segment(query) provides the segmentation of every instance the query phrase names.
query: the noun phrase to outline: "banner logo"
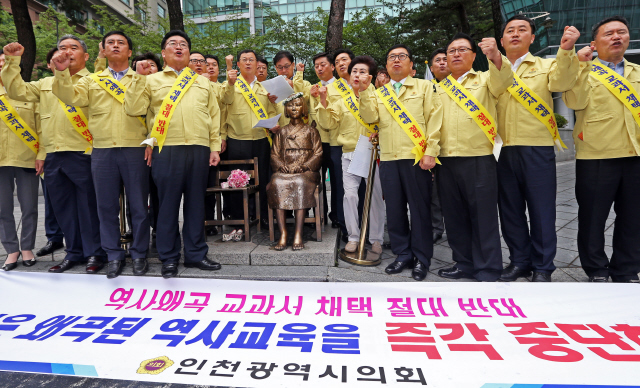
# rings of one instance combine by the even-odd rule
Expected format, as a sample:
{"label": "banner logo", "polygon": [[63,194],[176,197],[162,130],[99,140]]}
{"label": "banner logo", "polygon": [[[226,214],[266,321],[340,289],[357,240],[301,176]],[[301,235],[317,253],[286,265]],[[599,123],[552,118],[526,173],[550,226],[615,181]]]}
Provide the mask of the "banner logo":
{"label": "banner logo", "polygon": [[146,374],[157,375],[161,373],[165,370],[172,366],[175,363],[166,356],[162,356],[151,359],[143,361],[137,371],[138,374]]}

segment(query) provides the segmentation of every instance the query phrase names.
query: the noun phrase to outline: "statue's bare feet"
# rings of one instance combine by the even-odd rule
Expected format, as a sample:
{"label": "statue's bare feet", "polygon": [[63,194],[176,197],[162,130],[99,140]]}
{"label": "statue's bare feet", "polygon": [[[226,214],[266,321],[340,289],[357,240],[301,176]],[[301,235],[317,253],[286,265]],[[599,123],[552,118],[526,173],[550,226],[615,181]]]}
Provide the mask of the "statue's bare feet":
{"label": "statue's bare feet", "polygon": [[304,249],[304,245],[303,242],[302,237],[300,234],[296,233],[294,237],[294,240],[292,244],[292,250],[300,250]]}
{"label": "statue's bare feet", "polygon": [[285,250],[287,245],[287,234],[282,232],[280,240],[278,242],[274,247],[274,250],[281,251]]}

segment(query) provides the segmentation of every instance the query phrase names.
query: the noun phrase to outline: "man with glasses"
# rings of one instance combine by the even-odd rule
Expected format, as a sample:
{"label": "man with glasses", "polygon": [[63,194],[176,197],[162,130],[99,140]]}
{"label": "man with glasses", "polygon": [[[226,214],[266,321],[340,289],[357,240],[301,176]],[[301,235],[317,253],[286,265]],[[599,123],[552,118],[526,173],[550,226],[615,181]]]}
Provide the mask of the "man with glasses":
{"label": "man with glasses", "polygon": [[[574,109],[576,114],[576,125],[573,132],[576,149],[576,183],[575,192],[578,205],[578,249],[581,265],[591,282],[608,282],[610,277],[613,282],[640,283],[638,276],[640,269],[640,122],[640,66],[624,58],[630,43],[630,27],[628,21],[620,16],[612,16],[602,20],[593,27],[591,44],[577,52],[580,62],[580,74],[575,86],[562,97],[569,108]],[[609,261],[605,248],[605,229],[610,220],[612,204],[615,215],[612,242],[613,251]],[[597,51],[598,58],[593,58],[593,52]]]}
{"label": "man with glasses", "polygon": [[[227,69],[227,80],[223,85],[221,102],[226,105],[227,113],[226,125],[223,127],[222,138],[227,150],[229,160],[237,160],[258,158],[258,165],[260,185],[260,217],[263,223],[267,221],[268,210],[266,188],[269,181],[270,156],[271,148],[270,129],[262,128],[253,128],[259,120],[253,108],[254,104],[250,105],[236,81],[242,76],[242,83],[246,84],[257,100],[267,117],[274,117],[277,113],[277,108],[275,102],[276,96],[271,96],[256,78],[257,56],[253,50],[242,50],[237,57],[237,65],[241,72],[233,69]],[[240,193],[230,193],[229,210],[233,219],[243,219],[243,214],[242,202]],[[257,217],[254,201],[250,201],[250,212],[252,217]],[[233,61],[234,57],[230,55],[226,57],[229,62]]]}
{"label": "man with glasses", "polygon": [[[553,101],[552,92],[565,92],[575,84],[579,70],[579,62],[573,47],[580,34],[575,27],[566,27],[556,57],[545,59],[533,56],[528,49],[535,39],[536,27],[534,21],[523,15],[515,15],[504,24],[501,42],[514,74],[514,86],[499,97],[497,109],[498,131],[504,142],[497,168],[500,218],[503,238],[509,248],[510,263],[502,272],[500,281],[514,281],[518,278],[530,276],[533,270],[532,282],[551,282],[557,243],[555,222],[556,218],[556,166],[554,144],[561,151],[563,147],[553,115]],[[523,98],[523,91],[532,97]]]}
{"label": "man with glasses", "polygon": [[[146,119],[152,128],[147,144],[154,146],[152,175],[157,186],[160,205],[156,244],[162,266],[161,274],[165,279],[177,276],[181,250],[181,241],[184,240],[184,266],[207,270],[219,270],[221,265],[207,258],[208,248],[203,227],[205,218],[205,196],[209,166],[218,165],[221,146],[219,130],[220,126],[220,112],[212,82],[188,68],[191,41],[183,31],[174,30],[167,33],[161,41],[162,56],[166,65],[163,71],[151,75],[148,64],[139,61],[131,86],[126,90],[124,104],[125,112],[132,116],[146,115]],[[179,213],[182,202],[184,218],[181,239],[179,227]]]}
{"label": "man with glasses", "polygon": [[[100,233],[95,190],[91,174],[91,151],[93,139],[87,128],[86,116],[90,113],[86,109],[64,106],[52,91],[54,77],[48,77],[27,83],[21,77],[19,63],[25,48],[18,43],[10,43],[2,49],[6,55],[6,63],[2,70],[2,81],[10,98],[20,101],[40,103],[40,111],[42,135],[40,145],[48,153],[44,165],[44,173],[56,218],[64,234],[66,249],[66,256],[62,262],[50,268],[49,272],[59,273],[69,270],[77,264],[86,261],[86,272],[93,274],[103,268],[106,255],[101,246]],[[76,84],[85,76],[90,74],[85,66],[89,56],[85,42],[72,35],[64,35],[57,43],[58,51],[55,55],[63,54],[70,61],[68,66],[72,84]]]}
{"label": "man with glasses", "polygon": [[197,51],[192,51],[194,52],[190,52],[190,58],[188,67],[194,71],[199,75],[203,75],[208,79],[207,72],[207,66],[205,58],[203,54]]}
{"label": "man with glasses", "polygon": [[497,99],[511,85],[513,75],[507,59],[499,53],[495,38],[484,38],[479,45],[489,61],[489,72],[476,72],[472,67],[476,54],[475,41],[467,34],[457,33],[447,46],[447,60],[451,74],[437,85],[444,108],[444,118],[441,131],[440,150],[439,192],[444,217],[447,221],[447,237],[453,252],[454,267],[439,270],[438,275],[450,279],[468,278],[483,281],[497,281],[502,271],[502,256],[498,223],[497,204],[498,196],[496,166],[496,159],[499,154],[500,138],[495,135],[497,123],[495,123]]}
{"label": "man with glasses", "polygon": [[[396,274],[413,267],[412,276],[415,281],[425,280],[433,254],[433,241],[427,237],[432,235],[430,203],[431,205],[432,179],[430,169],[434,168],[439,150],[440,128],[442,124],[443,113],[442,104],[433,84],[428,81],[411,77],[413,60],[410,49],[404,45],[395,45],[388,50],[386,67],[391,79],[390,83],[376,90],[366,89],[371,81],[372,75],[360,86],[360,109],[362,117],[366,123],[379,123],[380,153],[380,178],[385,201],[388,230],[392,251],[398,257],[384,270],[388,274]],[[408,205],[411,219],[409,223],[407,212]],[[409,122],[414,124],[410,127],[404,126]]]}

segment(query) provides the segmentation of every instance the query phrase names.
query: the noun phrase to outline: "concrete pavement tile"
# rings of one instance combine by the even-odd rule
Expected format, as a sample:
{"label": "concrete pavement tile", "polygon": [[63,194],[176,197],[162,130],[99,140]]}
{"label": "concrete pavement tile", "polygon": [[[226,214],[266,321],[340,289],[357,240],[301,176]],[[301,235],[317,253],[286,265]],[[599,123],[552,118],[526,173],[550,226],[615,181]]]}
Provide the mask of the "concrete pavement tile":
{"label": "concrete pavement tile", "polygon": [[569,238],[561,236],[557,236],[557,247],[560,248],[578,252],[577,251],[578,249],[577,246],[577,240],[574,238]]}
{"label": "concrete pavement tile", "polygon": [[573,229],[575,230],[578,230],[578,221],[577,219],[568,223],[563,227]]}
{"label": "concrete pavement tile", "polygon": [[577,218],[577,214],[573,213],[570,213],[562,211],[556,211],[556,218],[559,219],[570,221],[574,220]]}
{"label": "concrete pavement tile", "polygon": [[[365,271],[360,271],[346,268],[330,267],[328,270],[328,281],[334,282],[411,282],[415,281],[410,276],[411,270],[406,270],[401,274],[392,275],[373,273]],[[409,276],[400,276],[407,272]],[[427,277],[432,276],[430,273]]]}
{"label": "concrete pavement tile", "polygon": [[303,281],[322,282],[327,280],[327,267],[323,266],[259,266],[223,265],[219,271],[203,271],[196,268],[187,268],[179,274],[179,277],[190,277],[203,278],[226,279],[256,280],[275,281]]}
{"label": "concrete pavement tile", "polygon": [[564,268],[560,270],[566,274],[566,275],[571,277],[574,281],[581,282],[586,282],[588,281],[588,277],[582,268]]}
{"label": "concrete pavement tile", "polygon": [[555,271],[554,271],[551,277],[553,282],[576,282],[577,280],[566,273],[564,268],[562,268]]}
{"label": "concrete pavement tile", "polygon": [[567,238],[576,240],[577,236],[577,230],[568,228],[562,228],[557,231],[557,236],[559,237],[561,236]]}

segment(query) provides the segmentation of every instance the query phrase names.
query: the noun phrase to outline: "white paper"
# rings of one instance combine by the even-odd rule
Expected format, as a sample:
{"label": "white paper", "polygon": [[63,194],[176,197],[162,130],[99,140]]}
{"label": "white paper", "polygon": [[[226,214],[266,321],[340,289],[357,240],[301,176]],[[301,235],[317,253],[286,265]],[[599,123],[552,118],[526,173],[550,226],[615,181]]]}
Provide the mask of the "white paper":
{"label": "white paper", "polygon": [[372,148],[372,144],[370,142],[368,136],[360,135],[348,169],[349,174],[350,173],[364,178],[368,178],[370,168]]}
{"label": "white paper", "polygon": [[266,89],[269,94],[277,96],[276,103],[279,103],[294,93],[293,89],[288,83],[285,76],[280,75],[271,79],[261,82],[261,85]]}
{"label": "white paper", "polygon": [[500,155],[501,149],[503,145],[503,141],[498,133],[496,136],[494,140],[493,154],[496,160],[497,162],[498,160]]}
{"label": "white paper", "polygon": [[279,114],[271,118],[259,120],[255,126],[252,128],[265,128],[269,129],[275,127],[278,123],[281,114]]}

